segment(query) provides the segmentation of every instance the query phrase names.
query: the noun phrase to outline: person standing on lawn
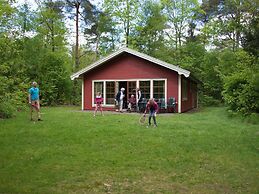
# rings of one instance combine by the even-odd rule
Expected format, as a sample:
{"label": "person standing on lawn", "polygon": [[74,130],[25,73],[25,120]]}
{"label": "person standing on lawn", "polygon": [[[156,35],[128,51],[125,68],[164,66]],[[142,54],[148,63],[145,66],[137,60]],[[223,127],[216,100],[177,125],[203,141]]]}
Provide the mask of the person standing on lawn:
{"label": "person standing on lawn", "polygon": [[37,82],[33,81],[35,82],[32,82],[32,86],[29,90],[29,97],[28,95],[29,102],[31,109],[31,120],[33,120],[32,117],[32,113],[33,109],[35,109],[37,113],[38,121],[43,121],[41,120],[40,111],[39,94],[40,91],[38,87],[37,86]]}
{"label": "person standing on lawn", "polygon": [[151,126],[151,118],[153,118],[154,123],[154,127],[157,127],[156,116],[156,114],[158,110],[158,105],[153,98],[150,98],[146,106],[145,112],[144,113],[144,117],[146,114],[148,110],[149,112],[149,123],[147,127]]}
{"label": "person standing on lawn", "polygon": [[96,113],[98,109],[101,111],[102,116],[104,116],[103,113],[102,106],[103,100],[102,96],[100,92],[98,92],[95,99],[96,107],[95,106],[94,116],[96,116]]}

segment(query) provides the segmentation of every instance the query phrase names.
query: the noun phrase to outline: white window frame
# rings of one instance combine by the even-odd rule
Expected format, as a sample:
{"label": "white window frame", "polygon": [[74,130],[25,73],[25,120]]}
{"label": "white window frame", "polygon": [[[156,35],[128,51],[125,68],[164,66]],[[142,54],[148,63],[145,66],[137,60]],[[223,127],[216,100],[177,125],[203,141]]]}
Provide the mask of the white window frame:
{"label": "white window frame", "polygon": [[139,88],[139,82],[142,81],[150,81],[150,97],[153,98],[153,81],[165,81],[165,100],[167,100],[167,79],[165,78],[157,78],[155,79],[115,79],[117,80],[113,79],[97,80],[92,80],[92,107],[95,107],[94,100],[95,99],[94,92],[94,83],[97,82],[103,82],[103,95],[102,93],[103,99],[103,107],[114,107],[114,104],[106,104],[106,82],[109,82],[114,81],[116,86],[116,82],[127,81],[136,81],[136,87]]}
{"label": "white window frame", "polygon": [[183,79],[182,82],[183,89],[182,87],[183,91],[181,92],[183,92],[182,97],[182,101],[187,101],[188,99],[188,80],[187,79]]}

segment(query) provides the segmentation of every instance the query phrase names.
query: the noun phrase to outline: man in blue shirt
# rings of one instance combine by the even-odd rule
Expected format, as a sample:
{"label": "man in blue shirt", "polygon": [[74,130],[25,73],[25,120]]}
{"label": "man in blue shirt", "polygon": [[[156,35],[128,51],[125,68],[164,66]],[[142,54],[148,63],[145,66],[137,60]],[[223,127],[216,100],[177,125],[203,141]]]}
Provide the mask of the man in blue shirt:
{"label": "man in blue shirt", "polygon": [[33,120],[32,118],[32,114],[33,108],[37,111],[38,119],[38,121],[42,121],[40,117],[40,110],[39,95],[39,87],[38,89],[37,84],[38,83],[34,82],[33,81],[32,86],[29,90],[29,103],[31,106],[31,120]]}

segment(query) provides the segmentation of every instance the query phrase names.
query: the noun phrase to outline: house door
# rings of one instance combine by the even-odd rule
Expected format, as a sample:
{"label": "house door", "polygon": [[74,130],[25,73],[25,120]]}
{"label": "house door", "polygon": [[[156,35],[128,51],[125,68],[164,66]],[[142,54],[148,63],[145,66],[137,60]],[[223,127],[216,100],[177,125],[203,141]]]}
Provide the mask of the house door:
{"label": "house door", "polygon": [[128,97],[127,89],[128,91],[127,85],[127,81],[119,81],[118,88],[119,86],[118,91],[122,90],[121,89],[121,88],[125,88],[124,94],[125,96],[123,100],[123,108],[126,109],[127,109],[127,100],[128,102],[127,95]]}

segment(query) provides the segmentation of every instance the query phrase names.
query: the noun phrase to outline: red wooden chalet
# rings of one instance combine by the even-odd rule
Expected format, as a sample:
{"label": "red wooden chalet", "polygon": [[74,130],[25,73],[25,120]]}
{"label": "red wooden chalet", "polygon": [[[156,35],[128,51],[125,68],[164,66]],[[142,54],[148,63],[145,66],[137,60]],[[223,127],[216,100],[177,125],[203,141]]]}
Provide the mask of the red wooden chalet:
{"label": "red wooden chalet", "polygon": [[78,78],[82,80],[82,110],[93,110],[95,105],[95,97],[97,92],[101,92],[103,99],[103,110],[115,110],[114,101],[115,95],[122,87],[125,88],[125,105],[132,94],[136,94],[134,89],[140,88],[144,99],[154,98],[159,101],[165,101],[163,108],[167,109],[170,105],[170,102],[173,98],[176,102],[176,106],[174,110],[179,113],[184,112],[196,107],[198,99],[197,94],[197,87],[198,81],[192,77],[189,71],[147,55],[128,48],[123,48],[101,59],[81,70],[73,74],[70,78],[73,80]]}

